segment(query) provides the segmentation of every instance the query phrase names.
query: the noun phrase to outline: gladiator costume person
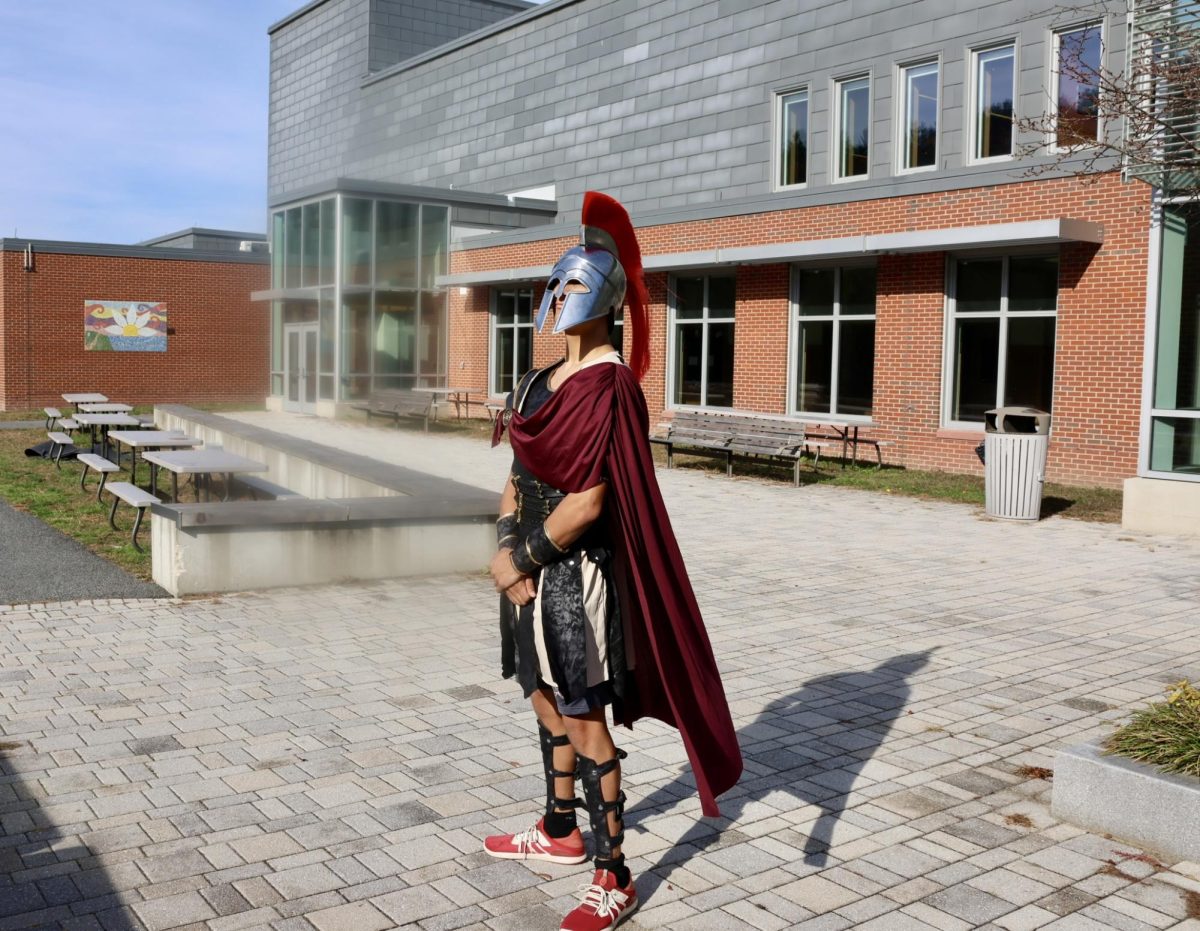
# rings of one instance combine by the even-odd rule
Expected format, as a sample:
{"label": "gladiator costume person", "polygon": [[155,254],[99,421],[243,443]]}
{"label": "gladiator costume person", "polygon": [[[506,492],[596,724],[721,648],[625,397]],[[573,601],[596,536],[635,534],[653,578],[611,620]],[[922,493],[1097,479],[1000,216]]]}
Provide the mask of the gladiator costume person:
{"label": "gladiator costume person", "polygon": [[[624,833],[620,762],[627,754],[615,747],[605,719],[610,706],[614,722],[628,726],[647,715],[678,728],[690,761],[705,816],[719,815],[715,798],[735,784],[742,770],[740,751],[709,640],[657,484],[648,441],[649,413],[639,384],[648,366],[647,298],[638,244],[626,211],[613,198],[589,191],[584,199],[582,244],[568,250],[553,269],[535,321],[539,332],[553,309],[555,333],[565,333],[567,355],[554,365],[524,375],[497,420],[493,446],[507,428],[515,459],[502,493],[497,552],[490,569],[501,598],[502,675],[516,678],[537,714],[546,785],[545,814],[525,832],[486,838],[485,850],[494,857],[576,864],[588,859],[583,837],[576,824],[576,808],[585,809],[593,837],[595,871],[579,905],[563,919],[561,931],[601,931],[615,927],[638,907],[636,887],[621,850]],[[616,313],[624,305],[627,289],[632,347],[629,366],[610,342]],[[583,799],[575,797],[575,779],[581,782]]]}

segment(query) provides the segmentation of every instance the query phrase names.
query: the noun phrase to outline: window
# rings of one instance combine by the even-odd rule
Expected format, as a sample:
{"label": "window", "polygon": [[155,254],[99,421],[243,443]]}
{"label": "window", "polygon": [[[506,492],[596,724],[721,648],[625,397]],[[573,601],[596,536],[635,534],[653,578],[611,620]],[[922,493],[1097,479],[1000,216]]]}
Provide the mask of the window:
{"label": "window", "polygon": [[493,292],[492,337],[490,393],[494,395],[505,395],[514,389],[520,377],[532,368],[533,318],[533,290],[498,290]]}
{"label": "window", "polygon": [[1155,359],[1149,446],[1149,466],[1152,471],[1181,476],[1200,477],[1200,203],[1164,204],[1162,219],[1157,323],[1155,337]]}
{"label": "window", "polygon": [[367,285],[371,283],[372,269],[372,227],[373,201],[342,197],[342,261],[344,285]]}
{"label": "window", "polygon": [[972,122],[974,137],[971,153],[974,160],[981,160],[1011,157],[1013,153],[1014,131],[1015,46],[1007,45],[973,53],[973,103]]}
{"label": "window", "polygon": [[1055,145],[1062,148],[1093,143],[1099,138],[1099,76],[1102,59],[1101,27],[1098,23],[1076,29],[1054,34],[1053,92],[1055,132]]}
{"label": "window", "polygon": [[777,122],[779,128],[778,163],[778,183],[781,188],[805,184],[807,179],[808,111],[809,95],[806,89],[780,95]]}
{"label": "window", "polygon": [[960,259],[953,264],[952,273],[947,405],[946,421],[962,424],[982,424],[986,411],[999,406],[1016,405],[1051,410],[1055,343],[1058,266],[1058,256],[1041,255]]}
{"label": "window", "polygon": [[902,102],[901,131],[899,135],[900,151],[899,165],[901,170],[911,170],[936,167],[938,143],[939,105],[939,64],[935,61],[901,68],[901,72],[904,94]]}
{"label": "window", "polygon": [[835,143],[835,180],[867,176],[869,167],[870,80],[867,76],[836,82],[835,107],[836,138]]}
{"label": "window", "polygon": [[674,277],[672,299],[672,384],[669,389],[672,404],[717,407],[733,407],[735,279],[731,277]]}
{"label": "window", "polygon": [[868,416],[872,413],[875,329],[876,270],[873,266],[845,266],[830,268],[797,268],[793,277],[793,385],[790,395],[792,413],[825,413],[846,416]]}

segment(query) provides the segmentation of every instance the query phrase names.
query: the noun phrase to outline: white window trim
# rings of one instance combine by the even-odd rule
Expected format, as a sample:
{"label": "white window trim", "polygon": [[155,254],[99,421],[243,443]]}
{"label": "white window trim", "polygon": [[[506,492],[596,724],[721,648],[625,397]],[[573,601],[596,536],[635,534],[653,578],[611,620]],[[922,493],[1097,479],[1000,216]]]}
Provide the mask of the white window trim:
{"label": "white window trim", "polygon": [[[527,288],[517,287],[512,288],[494,287],[490,288],[489,304],[488,349],[488,396],[498,396],[495,390],[497,374],[495,364],[496,338],[496,332],[502,325],[498,324],[497,298],[502,291],[511,291],[517,293],[527,290],[531,292],[531,308],[536,316],[536,309],[532,307],[532,293],[535,289],[531,286]],[[504,328],[514,330],[514,354],[519,341],[515,340],[515,331],[525,324],[505,324]],[[532,340],[534,328],[532,321],[529,325]],[[498,393],[507,395],[509,389]],[[516,372],[517,378],[523,373]]]}
{"label": "white window trim", "polygon": [[1139,432],[1138,475],[1142,477],[1184,482],[1200,483],[1200,475],[1150,469],[1150,458],[1153,420],[1160,418],[1200,419],[1199,411],[1182,411],[1154,408],[1153,401],[1156,379],[1161,263],[1163,228],[1163,209],[1166,205],[1192,202],[1197,198],[1183,197],[1164,199],[1155,191],[1152,208],[1148,255],[1141,422]]}
{"label": "white window trim", "polygon": [[[833,333],[830,397],[835,402],[838,396],[840,369],[838,354],[840,347],[840,321],[878,321],[878,288],[875,314],[840,315],[841,269],[849,267],[875,267],[878,275],[878,266],[873,261],[851,260],[834,263],[794,263],[790,270],[788,332],[788,362],[786,410],[788,416],[800,418],[829,417],[841,422],[868,424],[873,423],[873,415],[856,415],[826,411],[806,411],[797,409],[795,404],[797,383],[797,367],[799,348],[798,330],[801,320],[817,322],[829,320],[834,322]],[[802,269],[835,269],[835,301],[833,315],[799,316],[799,282]]]}
{"label": "white window trim", "polygon": [[1047,112],[1051,129],[1046,140],[1046,149],[1049,154],[1057,155],[1088,148],[1098,144],[1103,138],[1107,130],[1103,96],[1099,102],[1097,126],[1097,138],[1086,143],[1081,143],[1071,146],[1059,146],[1058,141],[1057,117],[1060,73],[1058,65],[1061,36],[1096,26],[1100,27],[1100,65],[1103,70],[1107,58],[1108,32],[1106,19],[1081,22],[1067,27],[1052,30],[1049,44],[1050,56],[1048,71],[1050,78],[1047,105]]}
{"label": "white window trim", "polygon": [[1000,310],[993,312],[981,312],[964,315],[968,319],[999,319],[996,401],[995,407],[1003,406],[1008,320],[1012,318],[1052,318],[1056,320],[1055,337],[1055,359],[1051,374],[1052,398],[1057,368],[1057,354],[1060,343],[1057,322],[1059,317],[1057,288],[1056,293],[1056,306],[1054,311],[1008,311],[1009,260],[1013,258],[1054,255],[1058,258],[1061,278],[1061,252],[1050,252],[1043,249],[996,252],[992,251],[947,255],[945,313],[943,327],[943,352],[941,414],[940,420],[942,429],[984,433],[983,422],[954,420],[952,416],[955,390],[954,363],[956,343],[955,312],[957,289],[957,262],[963,260],[1002,259],[1001,296]]}
{"label": "white window trim", "polygon": [[[1014,161],[1017,146],[1016,127],[1019,116],[1019,69],[1020,51],[1018,39],[1013,38],[968,50],[968,97],[966,103],[967,118],[966,127],[965,163],[969,165],[984,165]],[[1005,48],[1011,48],[1013,53],[1013,152],[1007,155],[984,157],[976,157],[981,134],[981,114],[979,104],[979,55]]]}
{"label": "white window trim", "polygon": [[[867,71],[832,79],[832,132],[830,136],[832,156],[830,174],[832,183],[841,184],[865,181],[872,178],[871,161],[874,130],[874,85],[872,73]],[[867,123],[868,129],[867,156],[867,170],[865,174],[844,176],[840,174],[842,131],[841,121],[842,117],[841,89],[844,84],[866,79],[867,83],[868,105]]]}
{"label": "white window trim", "polygon": [[[701,373],[701,395],[707,400],[708,323],[733,323],[735,328],[735,379],[736,375],[736,276],[704,273],[699,275],[670,275],[668,281],[668,303],[667,352],[664,390],[665,410],[687,410],[725,412],[735,408],[722,406],[685,404],[675,402],[675,386],[674,382],[676,349],[676,280],[680,277],[700,277],[704,279],[704,296],[702,317],[690,318],[682,322],[683,326],[696,325],[702,327],[702,357],[704,361]],[[711,317],[709,311],[709,283],[710,278],[732,278],[735,282],[734,314],[727,317]]]}
{"label": "white window trim", "polygon": [[[941,161],[943,128],[942,113],[944,72],[941,55],[898,64],[895,69],[894,85],[897,89],[893,117],[896,140],[894,156],[894,170],[897,175],[905,175],[927,173],[937,171]],[[937,69],[937,123],[935,137],[935,157],[933,165],[905,167],[908,125],[905,119],[908,102],[908,90],[906,76],[907,70],[933,64]]]}
{"label": "white window trim", "polygon": [[805,93],[808,112],[806,123],[807,132],[805,140],[806,161],[805,172],[806,178],[811,178],[812,157],[811,143],[812,87],[806,83],[786,89],[774,92],[772,138],[773,142],[772,153],[772,190],[777,191],[789,191],[802,190],[808,187],[808,181],[792,184],[784,184],[781,179],[782,171],[782,148],[784,125],[783,115],[785,98],[801,93]]}

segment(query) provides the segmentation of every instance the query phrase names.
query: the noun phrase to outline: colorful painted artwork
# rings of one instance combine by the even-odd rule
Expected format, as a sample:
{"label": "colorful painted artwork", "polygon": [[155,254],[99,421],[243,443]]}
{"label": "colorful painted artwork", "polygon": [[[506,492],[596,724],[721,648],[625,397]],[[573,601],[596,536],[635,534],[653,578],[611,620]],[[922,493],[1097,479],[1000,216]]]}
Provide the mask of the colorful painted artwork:
{"label": "colorful painted artwork", "polygon": [[85,305],[85,350],[112,351],[166,352],[167,347],[167,311],[165,303],[86,300]]}

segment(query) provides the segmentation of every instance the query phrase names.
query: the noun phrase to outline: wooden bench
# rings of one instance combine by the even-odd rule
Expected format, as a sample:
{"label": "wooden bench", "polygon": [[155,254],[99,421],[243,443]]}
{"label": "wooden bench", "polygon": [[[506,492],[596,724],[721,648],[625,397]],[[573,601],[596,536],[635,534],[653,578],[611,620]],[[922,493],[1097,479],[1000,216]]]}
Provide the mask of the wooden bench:
{"label": "wooden bench", "polygon": [[392,417],[398,426],[402,417],[408,416],[421,418],[426,432],[433,406],[433,395],[402,389],[388,389],[373,392],[364,403],[352,405],[355,409],[366,411],[369,420],[373,416],[385,416]]}
{"label": "wooden bench", "polygon": [[144,514],[151,505],[161,503],[159,498],[131,483],[125,482],[115,482],[108,485],[106,490],[113,496],[113,503],[109,515],[109,522],[114,530],[119,530],[115,523],[115,515],[119,502],[123,501],[136,509],[136,515],[132,529],[131,542],[135,549],[143,552],[137,541],[137,537]]}
{"label": "wooden bench", "polygon": [[54,429],[55,425],[58,420],[62,419],[63,415],[59,409],[54,407],[45,407],[43,410],[46,418],[45,425],[46,430]]}
{"label": "wooden bench", "polygon": [[727,475],[732,476],[734,454],[792,461],[795,485],[799,485],[801,460],[805,453],[814,454],[814,466],[819,462],[820,450],[832,444],[807,436],[804,425],[794,421],[766,416],[728,414],[683,410],[677,412],[669,424],[665,435],[650,437],[651,442],[667,447],[668,468],[673,467],[673,454],[675,445],[701,451],[702,455],[725,456]]}
{"label": "wooden bench", "polygon": [[76,458],[84,466],[81,472],[80,485],[81,490],[85,489],[86,477],[90,469],[96,471],[100,476],[100,482],[96,493],[97,501],[101,501],[101,493],[103,492],[108,474],[119,471],[121,467],[102,456],[90,453],[79,453]]}
{"label": "wooden bench", "polygon": [[60,460],[63,451],[66,446],[73,446],[73,440],[71,436],[64,432],[58,431],[48,431],[47,435],[51,445],[50,454],[57,467],[61,469],[61,464]]}

